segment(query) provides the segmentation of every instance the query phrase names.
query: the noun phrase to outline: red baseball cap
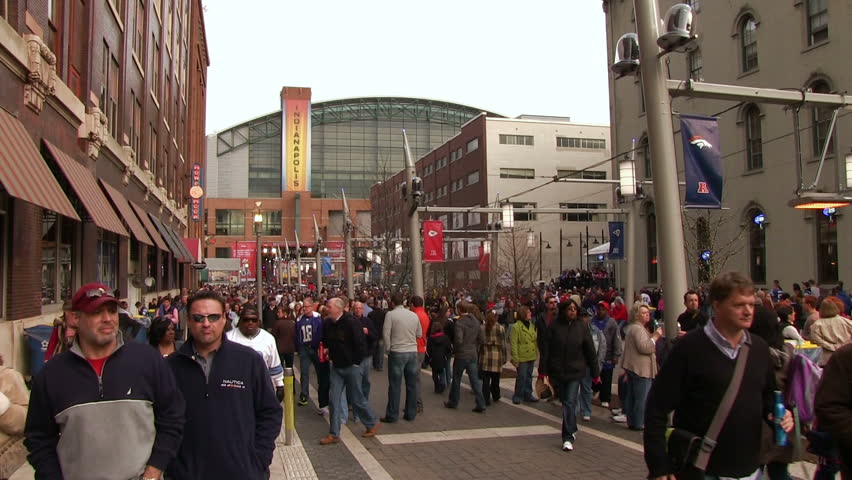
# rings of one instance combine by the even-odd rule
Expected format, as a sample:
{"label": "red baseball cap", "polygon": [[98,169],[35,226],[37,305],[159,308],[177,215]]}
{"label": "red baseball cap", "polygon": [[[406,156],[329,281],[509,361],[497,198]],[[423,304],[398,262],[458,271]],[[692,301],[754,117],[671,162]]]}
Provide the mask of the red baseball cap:
{"label": "red baseball cap", "polygon": [[90,314],[94,313],[104,305],[111,303],[118,304],[118,300],[115,296],[114,291],[107,286],[99,283],[90,283],[82,286],[72,297],[72,311],[78,311]]}
{"label": "red baseball cap", "polygon": [[610,309],[610,304],[605,301],[601,301],[596,304],[600,307],[602,307],[608,312]]}

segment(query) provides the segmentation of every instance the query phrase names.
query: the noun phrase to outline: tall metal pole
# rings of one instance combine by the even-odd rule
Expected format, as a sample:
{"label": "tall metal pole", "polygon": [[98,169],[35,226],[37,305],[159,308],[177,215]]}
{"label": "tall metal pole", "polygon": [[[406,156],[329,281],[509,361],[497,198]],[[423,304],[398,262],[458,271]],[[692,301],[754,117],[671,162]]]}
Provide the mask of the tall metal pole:
{"label": "tall metal pole", "polygon": [[298,231],[295,232],[296,246],[297,272],[297,291],[301,289],[302,281],[301,255],[301,248],[298,235]]}
{"label": "tall metal pole", "polygon": [[[686,261],[672,122],[671,103],[666,84],[666,71],[663,57],[658,55],[660,51],[656,43],[659,33],[659,12],[656,0],[634,0],[635,16],[639,38],[642,85],[646,107],[646,116],[651,154],[658,227],[658,242],[660,246],[660,266],[664,296],[672,304],[683,296],[687,289]],[[676,316],[670,314],[665,316],[666,338],[673,339],[677,334]]]}
{"label": "tall metal pole", "polygon": [[542,232],[539,232],[539,280],[542,281],[543,279],[543,270],[542,272],[543,264],[543,247],[542,249],[543,243]]}
{"label": "tall metal pole", "polygon": [[262,264],[261,237],[261,222],[255,222],[257,259],[256,257],[256,272],[257,294],[257,306],[259,314],[262,314],[263,310],[263,305],[262,301],[263,291]]}
{"label": "tall metal pole", "polygon": [[285,253],[286,272],[287,278],[287,283],[288,287],[291,286],[291,271],[290,267],[291,263],[289,245],[285,235],[284,237]]}
{"label": "tall metal pole", "polygon": [[321,254],[322,240],[315,215],[313,215],[315,238],[315,245],[316,253],[315,251],[316,273],[316,289],[318,296],[321,292],[322,288],[322,259]]}
{"label": "tall metal pole", "polygon": [[348,298],[353,299],[355,298],[353,275],[354,270],[352,248],[352,230],[353,226],[347,201],[345,195],[345,193],[341,188],[344,208],[344,237],[346,278],[347,294]]}
{"label": "tall metal pole", "polygon": [[563,233],[562,229],[560,227],[559,236],[559,276],[561,277],[563,270],[563,250],[562,252],[563,247],[562,243],[563,239],[562,237]]}
{"label": "tall metal pole", "polygon": [[403,133],[404,151],[406,159],[406,182],[408,186],[409,227],[410,249],[410,262],[412,266],[412,290],[414,294],[422,298],[424,297],[423,274],[423,268],[421,246],[419,214],[417,210],[419,198],[419,194],[415,194],[415,182],[416,172],[414,162],[412,158],[406,133],[403,128]]}
{"label": "tall metal pole", "polygon": [[585,252],[586,270],[590,270],[589,259],[590,242],[589,237],[589,232],[588,223],[585,227],[585,234],[586,238],[585,247]]}

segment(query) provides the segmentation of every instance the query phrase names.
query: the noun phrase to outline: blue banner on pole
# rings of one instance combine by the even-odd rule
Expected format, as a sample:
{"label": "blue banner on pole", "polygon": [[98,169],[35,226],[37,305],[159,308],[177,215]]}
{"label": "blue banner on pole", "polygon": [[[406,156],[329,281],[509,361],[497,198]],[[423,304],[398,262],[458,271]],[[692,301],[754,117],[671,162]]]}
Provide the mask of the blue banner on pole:
{"label": "blue banner on pole", "polygon": [[329,276],[333,274],[332,261],[331,257],[326,256],[322,258],[322,276]]}
{"label": "blue banner on pole", "polygon": [[723,182],[720,143],[720,135],[717,118],[695,116],[680,114],[683,144],[685,175],[686,179],[685,208],[721,209]]}
{"label": "blue banner on pole", "polygon": [[609,251],[608,255],[610,260],[619,260],[624,259],[624,237],[625,233],[624,228],[624,222],[619,221],[615,222],[608,222],[609,234]]}

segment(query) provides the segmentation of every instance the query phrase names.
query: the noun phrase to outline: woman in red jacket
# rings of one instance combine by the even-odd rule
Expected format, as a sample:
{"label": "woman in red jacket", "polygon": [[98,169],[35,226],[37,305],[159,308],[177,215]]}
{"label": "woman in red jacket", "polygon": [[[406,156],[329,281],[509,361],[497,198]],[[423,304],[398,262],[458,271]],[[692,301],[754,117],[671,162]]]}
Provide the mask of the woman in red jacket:
{"label": "woman in red jacket", "polygon": [[621,297],[616,297],[612,304],[610,314],[613,319],[620,323],[626,321],[628,317],[628,312],[626,307]]}

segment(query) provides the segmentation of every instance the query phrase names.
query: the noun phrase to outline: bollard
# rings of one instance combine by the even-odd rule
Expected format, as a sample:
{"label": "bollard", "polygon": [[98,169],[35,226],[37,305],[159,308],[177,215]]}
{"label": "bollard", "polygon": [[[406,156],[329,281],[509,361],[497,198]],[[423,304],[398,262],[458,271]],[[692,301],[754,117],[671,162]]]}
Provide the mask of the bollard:
{"label": "bollard", "polygon": [[293,445],[295,436],[295,415],[294,417],[295,407],[294,380],[294,368],[284,368],[284,410],[285,432],[285,445],[289,446]]}

